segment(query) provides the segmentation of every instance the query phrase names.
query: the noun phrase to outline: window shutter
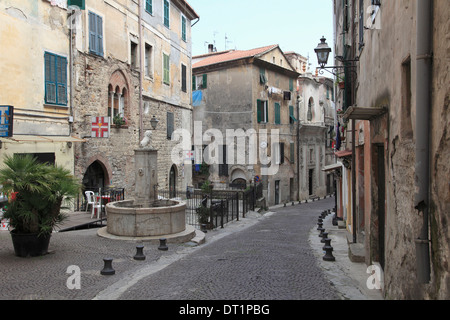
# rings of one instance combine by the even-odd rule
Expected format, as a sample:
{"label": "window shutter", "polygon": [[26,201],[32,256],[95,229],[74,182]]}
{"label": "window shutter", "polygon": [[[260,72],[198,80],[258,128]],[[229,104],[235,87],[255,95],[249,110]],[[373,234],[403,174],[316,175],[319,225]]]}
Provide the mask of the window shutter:
{"label": "window shutter", "polygon": [[265,102],[264,104],[265,114],[265,118],[264,120],[267,124],[269,121],[268,106],[268,102]]}
{"label": "window shutter", "polygon": [[289,90],[292,91],[293,91],[293,79],[291,79],[293,78],[289,79]]}
{"label": "window shutter", "polygon": [[166,27],[170,27],[169,12],[169,2],[166,0],[164,0],[164,24]]}
{"label": "window shutter", "polygon": [[96,20],[97,30],[97,51],[98,55],[103,56],[103,34],[102,21],[102,17],[101,17],[97,15],[96,17],[97,21]]}
{"label": "window shutter", "polygon": [[196,77],[194,74],[192,77],[192,91],[195,91],[196,89]]}
{"label": "window shutter", "polygon": [[182,76],[181,74],[182,79],[182,83],[181,88],[183,92],[187,92],[187,85],[186,81],[187,75],[187,69],[185,65],[182,65]]}
{"label": "window shutter", "polygon": [[95,53],[97,53],[96,40],[96,18],[94,13],[90,12],[89,13],[89,44],[90,52]]}
{"label": "window shutter", "polygon": [[182,17],[182,38],[185,42],[187,38],[186,35],[186,19],[183,15]]}
{"label": "window shutter", "polygon": [[146,11],[150,13],[151,14],[153,13],[152,8],[152,0],[146,0]]}
{"label": "window shutter", "polygon": [[85,10],[85,0],[68,0],[68,4],[67,2],[68,7],[73,6],[77,6],[79,9],[84,10]]}
{"label": "window shutter", "polygon": [[163,82],[167,84],[170,84],[170,63],[169,56],[165,54],[163,54],[164,70],[164,75]]}
{"label": "window shutter", "polygon": [[281,124],[280,105],[279,103],[275,103],[275,124]]}
{"label": "window shutter", "polygon": [[203,83],[202,88],[205,89],[207,88],[207,74],[203,74]]}
{"label": "window shutter", "polygon": [[262,122],[262,102],[261,100],[257,100],[257,121],[258,123]]}
{"label": "window shutter", "polygon": [[56,81],[55,77],[56,69],[55,71],[56,63],[56,57],[53,55],[46,53],[45,58],[45,69],[46,95],[46,99],[45,99],[47,103],[56,103]]}
{"label": "window shutter", "polygon": [[170,112],[168,112],[167,115],[167,139],[171,139],[172,138],[172,134],[174,130],[174,114]]}
{"label": "window shutter", "polygon": [[63,57],[58,57],[56,58],[57,64],[57,73],[56,77],[57,85],[57,104],[63,104],[63,105],[67,104],[67,59]]}
{"label": "window shutter", "polygon": [[284,143],[280,143],[280,164],[283,164],[284,162]]}

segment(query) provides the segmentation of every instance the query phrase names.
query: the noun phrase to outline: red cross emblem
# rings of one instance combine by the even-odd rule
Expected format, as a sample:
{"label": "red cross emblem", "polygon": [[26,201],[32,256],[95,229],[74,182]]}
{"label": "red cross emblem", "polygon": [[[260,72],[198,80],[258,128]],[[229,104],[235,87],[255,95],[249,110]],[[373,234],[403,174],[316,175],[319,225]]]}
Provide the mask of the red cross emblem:
{"label": "red cross emblem", "polygon": [[110,128],[109,123],[109,117],[92,117],[92,132],[91,137],[109,138],[109,132]]}

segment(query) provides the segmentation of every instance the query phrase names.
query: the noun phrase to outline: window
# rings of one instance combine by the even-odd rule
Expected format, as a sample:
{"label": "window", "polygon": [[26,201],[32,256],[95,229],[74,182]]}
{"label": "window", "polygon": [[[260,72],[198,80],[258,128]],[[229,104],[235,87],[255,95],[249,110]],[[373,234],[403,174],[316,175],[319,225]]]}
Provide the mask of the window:
{"label": "window", "polygon": [[167,139],[171,140],[173,131],[174,131],[174,114],[170,112],[167,112]]}
{"label": "window", "polygon": [[193,77],[193,91],[207,88],[207,74],[202,74],[204,75],[194,76]]}
{"label": "window", "polygon": [[314,104],[314,103],[312,96],[309,100],[308,105],[307,115],[307,119],[308,121],[312,121],[313,115],[312,111]]}
{"label": "window", "polygon": [[227,161],[227,145],[222,145],[222,147],[223,148],[219,149],[219,176],[228,176],[229,174],[228,166]]}
{"label": "window", "polygon": [[130,44],[130,53],[131,63],[130,61],[131,67],[132,69],[136,69],[138,66],[138,62],[137,64],[138,58],[138,46],[135,42],[131,41]]}
{"label": "window", "polygon": [[400,127],[401,137],[408,139],[412,139],[413,135],[411,117],[411,96],[412,98],[411,89],[411,60],[410,56],[404,60],[401,66],[402,75],[402,79],[401,92],[402,92],[401,99],[401,112]]}
{"label": "window", "polygon": [[273,145],[273,150],[275,157],[275,164],[283,164],[284,162],[284,143],[282,142]]}
{"label": "window", "polygon": [[292,91],[290,92],[294,91],[294,81],[291,77],[289,80],[289,91]]}
{"label": "window", "polygon": [[295,146],[294,142],[290,142],[290,163],[294,163],[295,161]]}
{"label": "window", "polygon": [[182,40],[187,41],[186,30],[186,17],[182,15],[181,19],[182,31],[181,29]]}
{"label": "window", "polygon": [[163,54],[163,83],[169,85],[170,83],[170,59],[169,55]]}
{"label": "window", "polygon": [[169,28],[170,26],[170,4],[168,0],[163,0],[164,2],[164,9],[163,7],[164,12],[163,17],[164,15],[164,25]]}
{"label": "window", "polygon": [[187,68],[183,63],[181,66],[181,89],[183,92],[187,92]]}
{"label": "window", "polygon": [[153,68],[152,59],[153,49],[151,45],[147,44],[145,44],[145,76],[152,78],[153,76]]}
{"label": "window", "polygon": [[45,103],[60,105],[67,105],[67,58],[46,52],[44,57],[45,69]]}
{"label": "window", "polygon": [[90,53],[97,54],[95,55],[103,56],[103,26],[102,17],[92,12],[89,12],[89,47]]}
{"label": "window", "polygon": [[275,115],[275,124],[281,124],[281,108],[279,103],[275,103],[274,107]]}
{"label": "window", "polygon": [[257,100],[257,122],[260,123],[267,123],[268,121],[268,102],[266,101],[261,100]]}
{"label": "window", "polygon": [[359,49],[361,50],[364,46],[364,0],[360,0],[359,3]]}
{"label": "window", "polygon": [[145,10],[150,14],[153,14],[152,5],[152,0],[146,0],[145,6]]}

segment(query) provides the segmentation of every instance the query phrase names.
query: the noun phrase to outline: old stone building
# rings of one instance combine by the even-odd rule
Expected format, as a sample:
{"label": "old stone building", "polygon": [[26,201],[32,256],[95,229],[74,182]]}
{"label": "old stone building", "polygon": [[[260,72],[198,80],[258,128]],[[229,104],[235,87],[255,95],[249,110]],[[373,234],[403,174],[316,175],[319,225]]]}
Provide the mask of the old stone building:
{"label": "old stone building", "polygon": [[447,36],[450,25],[450,9],[446,0],[393,1],[341,0],[335,2],[336,59],[333,64],[344,67],[345,86],[337,96],[337,109],[343,109],[338,118],[340,124],[348,128],[342,133],[345,138],[340,150],[341,161],[350,172],[342,174],[341,189],[347,189],[348,203],[341,196],[339,207],[346,210],[344,219],[355,244],[361,244],[365,251],[365,261],[367,265],[377,264],[381,269],[381,288],[386,299],[450,299],[449,280],[449,230],[450,196],[448,186],[450,171],[448,159],[449,153],[449,89],[448,85],[449,55]]}
{"label": "old stone building", "polygon": [[[263,183],[267,204],[271,205],[298,199],[298,182],[296,161],[297,147],[297,120],[298,116],[296,88],[294,87],[298,74],[292,67],[278,45],[273,45],[255,49],[214,52],[194,58],[193,72],[194,96],[194,121],[198,121],[201,132],[207,135],[208,130],[214,129],[218,131],[208,131],[216,138],[220,134],[220,141],[218,161],[209,166],[209,178],[214,184],[215,188],[225,188],[234,183],[247,184],[256,181]],[[233,142],[228,141],[230,133],[238,136],[240,131],[246,144],[239,146],[239,139],[232,138]],[[277,130],[276,137],[271,135]]]}
{"label": "old stone building", "polygon": [[[185,189],[191,182],[191,167],[187,171],[182,164],[173,164],[170,153],[177,142],[171,141],[172,132],[177,129],[191,130],[192,118],[191,95],[191,23],[199,17],[185,0],[144,1],[122,0],[92,1],[86,0],[82,11],[76,11],[76,28],[72,40],[73,64],[73,132],[84,139],[85,143],[75,146],[75,174],[81,177],[85,188],[104,188],[110,186],[125,188],[125,196],[133,196],[135,174],[134,153],[147,131],[151,131],[151,146],[158,150],[158,183],[160,188]],[[151,125],[152,117],[159,121],[154,131]]]}

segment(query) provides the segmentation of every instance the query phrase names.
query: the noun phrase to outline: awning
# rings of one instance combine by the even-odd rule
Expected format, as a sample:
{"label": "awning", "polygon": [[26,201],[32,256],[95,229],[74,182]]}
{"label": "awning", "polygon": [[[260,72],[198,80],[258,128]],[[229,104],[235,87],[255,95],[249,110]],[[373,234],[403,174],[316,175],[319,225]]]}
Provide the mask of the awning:
{"label": "awning", "polygon": [[342,167],[342,163],[336,163],[331,165],[325,166],[323,167],[322,171],[328,172],[326,171],[331,171],[339,169],[343,168]]}
{"label": "awning", "polygon": [[343,116],[344,119],[366,120],[371,120],[387,112],[389,110],[385,107],[378,108],[368,107],[360,107],[350,106],[345,112]]}
{"label": "awning", "polygon": [[352,155],[352,151],[350,150],[344,150],[336,152],[335,151],[335,155],[339,158],[346,157],[346,156],[350,156]]}
{"label": "awning", "polygon": [[86,140],[84,139],[79,138],[71,136],[48,136],[28,135],[13,135],[12,137],[6,138],[2,141],[6,142],[7,140],[11,140],[17,142],[86,142]]}

